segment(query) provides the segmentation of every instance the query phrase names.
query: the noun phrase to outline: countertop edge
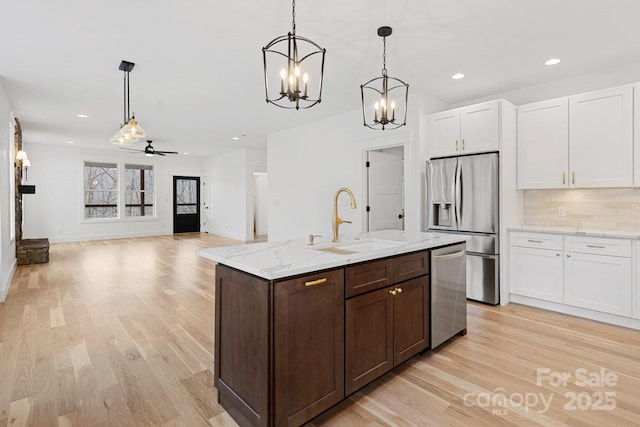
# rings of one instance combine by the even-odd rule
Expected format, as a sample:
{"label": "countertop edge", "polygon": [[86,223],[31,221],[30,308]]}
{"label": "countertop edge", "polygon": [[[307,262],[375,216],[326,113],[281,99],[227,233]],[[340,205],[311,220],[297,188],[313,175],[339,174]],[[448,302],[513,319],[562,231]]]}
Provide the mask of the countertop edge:
{"label": "countertop edge", "polygon": [[[252,244],[203,249],[197,250],[196,254],[202,257],[242,271],[267,280],[276,280],[350,265],[373,260],[383,258],[460,243],[467,241],[468,237],[464,235],[447,233],[429,232],[418,234],[427,235],[432,239],[412,240],[406,240],[396,247],[344,255],[309,252],[315,249],[308,247],[305,240],[296,240],[273,243]],[[289,252],[297,252],[304,255],[301,259],[300,266],[296,266],[295,258],[288,264],[286,257]],[[267,262],[259,263],[260,258],[268,258],[268,261],[278,260],[279,264],[274,265]],[[366,233],[360,236],[370,237],[371,233]],[[319,249],[327,244],[318,244]],[[416,236],[416,233],[412,233],[408,236]],[[277,252],[286,252],[282,256]],[[316,264],[309,260],[316,259]],[[256,260],[251,259],[252,254]],[[248,250],[249,254],[243,255]]]}
{"label": "countertop edge", "polygon": [[550,226],[522,225],[524,226],[508,226],[507,231],[544,233],[551,234],[557,234],[583,236],[599,237],[614,238],[618,238],[630,240],[640,240],[640,231],[627,230],[604,230],[567,228]]}

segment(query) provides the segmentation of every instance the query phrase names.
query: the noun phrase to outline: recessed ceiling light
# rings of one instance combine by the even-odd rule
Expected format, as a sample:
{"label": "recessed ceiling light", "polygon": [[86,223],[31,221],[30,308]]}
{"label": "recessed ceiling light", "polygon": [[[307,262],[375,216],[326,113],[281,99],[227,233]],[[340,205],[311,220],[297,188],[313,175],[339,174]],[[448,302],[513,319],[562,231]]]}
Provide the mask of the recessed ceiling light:
{"label": "recessed ceiling light", "polygon": [[456,80],[464,78],[464,74],[460,73],[456,73],[451,76],[451,78]]}
{"label": "recessed ceiling light", "polygon": [[239,137],[234,137],[236,136],[232,137],[233,140],[239,140]]}
{"label": "recessed ceiling light", "polygon": [[189,153],[187,152],[183,152],[183,155],[189,155]]}
{"label": "recessed ceiling light", "polygon": [[553,58],[548,60],[545,62],[545,65],[555,65],[561,62],[561,60],[557,58]]}
{"label": "recessed ceiling light", "polygon": [[66,141],[67,144],[73,144],[76,142],[72,141]]}
{"label": "recessed ceiling light", "polygon": [[87,118],[90,116],[83,114],[77,114],[77,117],[82,118]]}

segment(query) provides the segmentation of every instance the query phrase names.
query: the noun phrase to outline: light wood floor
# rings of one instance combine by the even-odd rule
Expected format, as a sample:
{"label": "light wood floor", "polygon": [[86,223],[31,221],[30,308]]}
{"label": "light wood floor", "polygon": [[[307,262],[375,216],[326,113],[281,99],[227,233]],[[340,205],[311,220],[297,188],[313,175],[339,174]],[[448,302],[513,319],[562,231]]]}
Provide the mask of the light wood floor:
{"label": "light wood floor", "polygon": [[[52,245],[50,264],[18,267],[5,304],[0,302],[0,427],[99,425],[236,426],[216,401],[216,391],[212,384],[213,358],[213,263],[195,256],[195,249],[238,243],[231,240],[205,234],[188,234],[172,236],[61,244]],[[501,308],[469,303],[468,335],[453,340],[439,349],[413,359],[308,424],[312,426],[577,425],[611,426],[640,425],[640,332],[512,304]],[[601,368],[609,384],[581,387],[581,375],[600,373]],[[548,380],[557,379],[562,372],[572,374],[563,385]],[[537,385],[537,371],[548,373]],[[540,399],[552,400],[547,411]],[[608,406],[616,406],[611,410],[596,410]]]}

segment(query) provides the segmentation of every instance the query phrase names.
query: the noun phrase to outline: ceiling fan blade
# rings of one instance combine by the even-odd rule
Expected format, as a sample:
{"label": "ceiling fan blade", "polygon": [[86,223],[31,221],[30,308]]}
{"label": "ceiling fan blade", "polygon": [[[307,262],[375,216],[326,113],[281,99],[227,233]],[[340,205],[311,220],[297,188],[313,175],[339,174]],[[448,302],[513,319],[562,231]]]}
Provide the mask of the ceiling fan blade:
{"label": "ceiling fan blade", "polygon": [[178,152],[164,151],[155,151],[156,154],[162,153],[163,155],[166,154],[179,154]]}
{"label": "ceiling fan blade", "polygon": [[118,147],[118,149],[130,151],[139,152],[144,152],[144,150],[135,149],[123,147]]}

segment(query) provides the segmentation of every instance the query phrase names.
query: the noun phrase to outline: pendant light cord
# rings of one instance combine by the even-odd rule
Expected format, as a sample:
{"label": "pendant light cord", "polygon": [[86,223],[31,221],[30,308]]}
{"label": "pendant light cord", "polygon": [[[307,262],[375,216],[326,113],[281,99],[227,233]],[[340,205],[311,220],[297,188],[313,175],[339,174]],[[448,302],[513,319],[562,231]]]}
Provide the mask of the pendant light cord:
{"label": "pendant light cord", "polygon": [[295,0],[292,0],[292,34],[295,35],[296,33],[295,13]]}
{"label": "pendant light cord", "polygon": [[386,37],[387,36],[383,37],[383,65],[382,74],[385,78],[387,76],[386,61]]}
{"label": "pendant light cord", "polygon": [[126,72],[127,90],[127,123],[129,122],[131,118],[130,101],[130,92],[129,79],[130,81],[129,75],[129,71]]}

